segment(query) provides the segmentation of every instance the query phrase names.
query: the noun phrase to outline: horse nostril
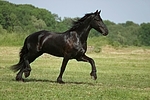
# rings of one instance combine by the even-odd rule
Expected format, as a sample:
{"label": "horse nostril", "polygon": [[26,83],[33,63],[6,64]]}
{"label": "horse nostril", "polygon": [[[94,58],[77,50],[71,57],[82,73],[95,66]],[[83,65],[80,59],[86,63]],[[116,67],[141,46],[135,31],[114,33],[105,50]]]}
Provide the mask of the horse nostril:
{"label": "horse nostril", "polygon": [[105,36],[109,35],[108,34],[108,31],[107,31],[102,34]]}
{"label": "horse nostril", "polygon": [[106,32],[105,30],[104,36],[108,35],[108,29],[106,29]]}
{"label": "horse nostril", "polygon": [[106,36],[109,34],[105,33],[102,35]]}

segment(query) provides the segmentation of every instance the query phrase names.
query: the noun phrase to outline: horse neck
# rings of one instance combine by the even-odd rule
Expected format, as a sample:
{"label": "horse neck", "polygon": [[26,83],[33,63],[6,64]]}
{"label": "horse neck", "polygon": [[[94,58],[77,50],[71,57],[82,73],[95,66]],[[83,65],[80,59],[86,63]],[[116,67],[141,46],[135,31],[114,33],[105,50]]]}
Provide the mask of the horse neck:
{"label": "horse neck", "polygon": [[92,21],[87,21],[85,22],[78,27],[78,29],[76,29],[77,34],[78,34],[82,43],[86,42],[90,31],[91,30],[90,23]]}

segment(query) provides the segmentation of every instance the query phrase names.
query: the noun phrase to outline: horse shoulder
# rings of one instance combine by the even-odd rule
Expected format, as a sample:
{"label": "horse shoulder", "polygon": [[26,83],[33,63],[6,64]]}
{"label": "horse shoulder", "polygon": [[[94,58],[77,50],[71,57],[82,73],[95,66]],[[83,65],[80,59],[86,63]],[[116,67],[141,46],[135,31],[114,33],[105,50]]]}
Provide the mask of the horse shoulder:
{"label": "horse shoulder", "polygon": [[77,31],[71,31],[68,36],[66,36],[65,40],[66,42],[65,51],[69,53],[73,53],[71,54],[76,55],[79,53],[84,53],[85,51],[81,42],[80,39],[79,35],[75,32]]}

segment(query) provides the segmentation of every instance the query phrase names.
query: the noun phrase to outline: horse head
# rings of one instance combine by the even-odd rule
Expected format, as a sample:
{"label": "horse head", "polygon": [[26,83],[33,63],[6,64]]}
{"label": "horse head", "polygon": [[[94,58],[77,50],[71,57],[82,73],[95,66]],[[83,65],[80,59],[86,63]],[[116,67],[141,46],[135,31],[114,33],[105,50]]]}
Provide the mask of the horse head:
{"label": "horse head", "polygon": [[93,28],[104,35],[105,37],[108,33],[108,30],[105,24],[104,24],[102,19],[100,15],[101,10],[99,11],[97,10],[94,14],[93,12],[92,19],[91,24],[90,24],[92,28]]}

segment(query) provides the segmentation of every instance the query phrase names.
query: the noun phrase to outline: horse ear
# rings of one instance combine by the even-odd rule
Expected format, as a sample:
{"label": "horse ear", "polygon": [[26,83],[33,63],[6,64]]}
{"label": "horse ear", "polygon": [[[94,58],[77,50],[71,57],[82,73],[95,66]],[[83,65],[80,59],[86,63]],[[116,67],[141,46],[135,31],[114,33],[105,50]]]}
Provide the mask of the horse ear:
{"label": "horse ear", "polygon": [[97,11],[93,14],[98,14],[98,10],[95,10]]}
{"label": "horse ear", "polygon": [[101,9],[98,13],[99,15],[101,13]]}

